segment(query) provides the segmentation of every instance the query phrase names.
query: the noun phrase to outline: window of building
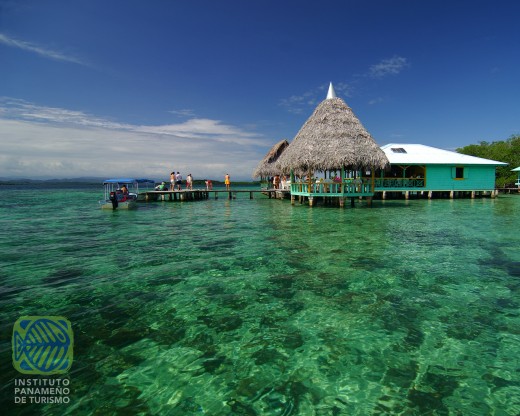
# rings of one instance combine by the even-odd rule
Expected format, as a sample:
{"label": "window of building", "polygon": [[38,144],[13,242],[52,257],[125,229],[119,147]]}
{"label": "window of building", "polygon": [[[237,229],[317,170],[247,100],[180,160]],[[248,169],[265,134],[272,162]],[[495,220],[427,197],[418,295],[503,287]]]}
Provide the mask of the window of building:
{"label": "window of building", "polygon": [[391,148],[392,152],[397,153],[407,153],[405,149],[403,148]]}
{"label": "window of building", "polygon": [[455,179],[464,179],[464,167],[456,167],[455,170]]}

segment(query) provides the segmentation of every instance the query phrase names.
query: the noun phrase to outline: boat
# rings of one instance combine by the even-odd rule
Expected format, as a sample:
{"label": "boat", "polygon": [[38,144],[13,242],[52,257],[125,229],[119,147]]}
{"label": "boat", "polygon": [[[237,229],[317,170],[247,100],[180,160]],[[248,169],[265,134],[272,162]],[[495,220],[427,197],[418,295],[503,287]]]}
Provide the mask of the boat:
{"label": "boat", "polygon": [[143,194],[139,195],[139,188],[144,189],[153,188],[155,184],[155,181],[149,179],[139,178],[115,178],[113,179],[108,179],[103,182],[104,192],[104,199],[99,201],[102,209],[109,209],[113,210],[118,209],[133,209],[137,208],[137,201],[144,198]]}

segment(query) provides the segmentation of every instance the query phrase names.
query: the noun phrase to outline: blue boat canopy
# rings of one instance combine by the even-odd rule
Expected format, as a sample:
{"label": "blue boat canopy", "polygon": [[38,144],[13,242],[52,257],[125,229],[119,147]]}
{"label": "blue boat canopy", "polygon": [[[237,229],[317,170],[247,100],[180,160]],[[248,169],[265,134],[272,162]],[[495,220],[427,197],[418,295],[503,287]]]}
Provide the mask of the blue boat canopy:
{"label": "blue boat canopy", "polygon": [[140,178],[115,178],[113,179],[108,179],[103,182],[103,184],[108,184],[112,183],[121,184],[128,184],[139,183],[137,184],[146,183],[155,184],[155,181],[150,179]]}

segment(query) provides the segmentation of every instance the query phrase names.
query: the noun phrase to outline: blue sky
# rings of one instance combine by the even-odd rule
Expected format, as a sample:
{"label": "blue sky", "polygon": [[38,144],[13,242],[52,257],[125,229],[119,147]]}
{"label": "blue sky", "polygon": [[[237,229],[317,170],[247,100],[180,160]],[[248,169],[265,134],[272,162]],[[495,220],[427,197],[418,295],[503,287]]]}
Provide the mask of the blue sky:
{"label": "blue sky", "polygon": [[344,99],[378,143],[420,143],[450,150],[481,141],[504,140],[520,132],[520,34],[518,30],[520,2],[497,0],[405,1],[393,0],[293,1],[135,0],[0,0],[0,177],[54,178],[88,176],[141,176],[166,179],[172,169],[196,178],[222,179],[227,172],[235,179],[250,179],[251,172],[273,144],[285,138],[290,141],[326,94],[329,82],[333,82],[337,95]]}

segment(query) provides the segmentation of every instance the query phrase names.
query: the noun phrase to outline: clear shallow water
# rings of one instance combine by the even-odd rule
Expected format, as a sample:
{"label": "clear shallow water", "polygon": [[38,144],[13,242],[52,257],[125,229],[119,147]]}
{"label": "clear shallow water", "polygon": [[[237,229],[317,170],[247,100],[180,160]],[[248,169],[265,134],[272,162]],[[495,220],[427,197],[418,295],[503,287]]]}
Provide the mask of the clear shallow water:
{"label": "clear shallow water", "polygon": [[[247,193],[231,201],[225,199],[179,203],[162,202],[141,205],[137,211],[101,211],[97,205],[100,189],[0,189],[0,265],[2,322],[0,351],[1,407],[15,414],[311,415],[515,415],[520,413],[520,236],[520,196],[503,196],[496,200],[377,201],[372,208],[311,208],[258,196],[251,202]],[[75,337],[74,362],[70,372],[70,405],[14,405],[13,379],[21,376],[12,368],[10,343],[13,324],[21,315],[63,315],[72,322]]]}

